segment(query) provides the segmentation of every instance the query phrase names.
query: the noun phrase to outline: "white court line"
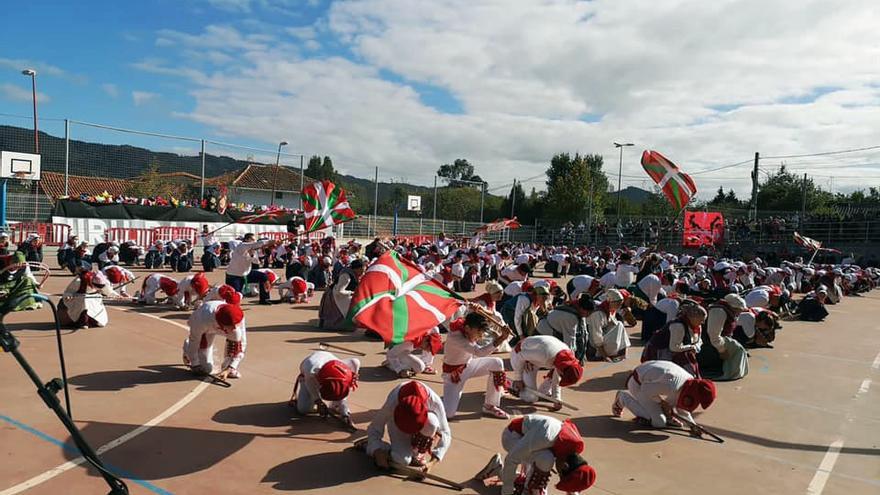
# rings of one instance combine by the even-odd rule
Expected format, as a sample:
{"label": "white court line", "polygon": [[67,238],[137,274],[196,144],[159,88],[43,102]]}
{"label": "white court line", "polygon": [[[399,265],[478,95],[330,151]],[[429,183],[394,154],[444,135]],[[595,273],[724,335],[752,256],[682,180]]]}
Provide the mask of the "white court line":
{"label": "white court line", "polygon": [[872,381],[872,380],[867,378],[865,379],[864,379],[858,391],[857,392],[856,397],[860,396],[868,391]]}
{"label": "white court line", "polygon": [[872,364],[872,369],[876,370],[880,369],[880,353],[878,353],[878,354],[875,358]]}
{"label": "white court line", "polygon": [[807,488],[807,495],[820,495],[823,491],[826,483],[836,463],[844,443],[843,439],[839,439],[831,444],[813,478]]}
{"label": "white court line", "polygon": [[[100,455],[138,436],[167,419],[191,402],[211,384],[204,380],[185,396],[177,402],[161,413],[133,430],[99,447],[96,452]],[[62,474],[87,461],[81,456],[48,470],[41,474],[7,489],[0,491],[0,495],[14,495],[34,487]],[[189,330],[186,326],[179,323],[167,320],[150,314],[136,313],[145,316],[150,317]],[[128,311],[117,308],[113,309],[132,313],[134,311]]]}

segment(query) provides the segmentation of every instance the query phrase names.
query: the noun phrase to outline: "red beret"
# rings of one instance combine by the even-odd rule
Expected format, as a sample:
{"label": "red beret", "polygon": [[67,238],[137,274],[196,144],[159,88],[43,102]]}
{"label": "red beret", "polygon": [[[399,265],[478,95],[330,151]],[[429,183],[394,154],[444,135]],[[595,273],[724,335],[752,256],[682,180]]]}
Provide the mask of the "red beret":
{"label": "red beret", "polygon": [[403,432],[411,435],[420,431],[428,421],[428,407],[427,403],[428,395],[426,391],[416,381],[411,381],[401,387],[398,393],[398,404],[395,408],[394,413],[394,421],[397,427]]}
{"label": "red beret", "polygon": [[338,401],[344,399],[348,395],[354,380],[354,372],[349,368],[340,360],[332,360],[325,363],[318,372],[317,377],[321,398],[332,401]]}
{"label": "red beret", "polygon": [[229,304],[233,304],[237,305],[241,302],[241,297],[239,293],[230,285],[225,284],[220,286],[218,290],[218,295],[225,301]]}
{"label": "red beret", "polygon": [[215,314],[215,319],[218,324],[225,327],[235,326],[242,321],[244,317],[243,312],[239,306],[231,304],[221,304]]}
{"label": "red beret", "polygon": [[574,493],[583,491],[591,487],[596,482],[596,473],[594,469],[586,463],[562,476],[560,482],[555,485],[558,490],[570,493]]}
{"label": "red beret", "polygon": [[689,379],[684,383],[680,392],[676,407],[692,412],[700,406],[704,409],[708,408],[713,402],[716,397],[716,388],[713,381],[705,379]]}
{"label": "red beret", "polygon": [[296,294],[303,294],[307,292],[307,283],[304,279],[300,278],[293,279],[292,286],[293,292]]}
{"label": "red beret", "polygon": [[209,283],[205,276],[203,272],[199,272],[193,277],[191,284],[192,288],[201,296],[204,296],[208,292],[209,288]]}
{"label": "red beret", "polygon": [[566,387],[577,383],[580,379],[583,372],[583,368],[578,361],[572,351],[567,349],[557,353],[554,362],[554,367],[561,377],[560,386]]}

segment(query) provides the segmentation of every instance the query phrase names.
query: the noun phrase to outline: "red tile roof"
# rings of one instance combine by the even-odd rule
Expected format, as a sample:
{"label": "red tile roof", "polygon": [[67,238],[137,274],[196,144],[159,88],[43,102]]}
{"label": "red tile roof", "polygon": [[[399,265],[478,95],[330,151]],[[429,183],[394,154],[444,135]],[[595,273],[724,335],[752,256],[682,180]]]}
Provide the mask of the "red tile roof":
{"label": "red tile roof", "polygon": [[[112,195],[122,195],[133,184],[129,180],[98,177],[88,177],[69,175],[68,182],[69,196],[78,196],[82,194],[93,195],[101,194],[105,191]],[[64,195],[64,174],[51,172],[42,172],[39,186],[48,197],[55,198]]]}
{"label": "red tile roof", "polygon": [[[288,167],[276,167],[272,165],[264,165],[250,164],[243,169],[207,179],[205,184],[214,186],[225,185],[229,187],[263,190],[272,190],[275,182],[275,190],[282,191],[300,191],[300,173]],[[314,180],[305,176],[305,182],[310,182]]]}

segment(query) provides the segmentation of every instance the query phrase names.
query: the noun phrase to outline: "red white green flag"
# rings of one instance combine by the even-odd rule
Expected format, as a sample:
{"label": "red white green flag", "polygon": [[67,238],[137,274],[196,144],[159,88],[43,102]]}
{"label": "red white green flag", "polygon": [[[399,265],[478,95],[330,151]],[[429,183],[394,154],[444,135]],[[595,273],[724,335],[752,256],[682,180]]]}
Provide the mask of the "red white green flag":
{"label": "red white green flag", "polygon": [[440,285],[437,281],[423,273],[416,264],[400,256],[396,251],[388,251],[382,255],[368,268],[354,292],[348,318],[358,325],[378,333],[386,343],[396,344],[420,338],[433,328],[453,315],[464,301]]}
{"label": "red white green flag", "polygon": [[642,156],[641,163],[644,169],[661,189],[672,206],[679,210],[685,207],[697,192],[697,188],[691,177],[683,172],[672,162],[658,152],[646,150]]}
{"label": "red white green flag", "polygon": [[306,233],[324,229],[354,219],[356,215],[349,205],[344,190],[326,179],[322,181],[315,182],[305,187],[301,194],[304,212]]}
{"label": "red white green flag", "polygon": [[282,208],[272,208],[262,212],[240,217],[237,221],[239,223],[256,223],[262,220],[277,218],[291,213],[296,214],[296,211],[291,212]]}

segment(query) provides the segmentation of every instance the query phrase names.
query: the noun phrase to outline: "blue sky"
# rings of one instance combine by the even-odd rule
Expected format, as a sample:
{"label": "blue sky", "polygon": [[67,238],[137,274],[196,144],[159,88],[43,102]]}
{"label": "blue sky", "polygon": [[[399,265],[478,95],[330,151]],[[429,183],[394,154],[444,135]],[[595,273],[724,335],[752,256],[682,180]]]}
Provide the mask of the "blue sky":
{"label": "blue sky", "polygon": [[[29,80],[19,73],[26,66],[37,68],[41,117],[68,118],[128,128],[211,139],[271,149],[280,140],[290,141],[289,153],[329,155],[343,172],[366,177],[379,165],[381,178],[430,184],[438,165],[467,157],[491,186],[501,188],[516,178],[541,189],[541,174],[554,153],[600,153],[615,173],[618,158],[612,141],[636,143],[624,156],[624,185],[647,186],[638,160],[642,149],[656,149],[688,171],[699,172],[750,159],[756,151],[775,156],[874,146],[880,121],[880,72],[877,68],[876,31],[880,15],[872,0],[848,0],[834,4],[820,0],[659,0],[648,4],[634,0],[173,0],[66,2],[33,0],[6,11],[0,38],[0,114],[31,115]],[[848,173],[833,180],[837,191],[880,182],[880,151],[829,158],[801,159],[791,165],[825,183],[841,167]],[[748,165],[699,175],[698,188],[709,196],[722,184],[747,196],[750,185]],[[115,140],[190,153],[194,145],[81,129],[73,137],[89,140]],[[60,135],[62,124],[44,119],[41,129]],[[0,123],[30,126],[29,120],[0,116]],[[769,171],[786,161],[773,159],[761,163]]]}
{"label": "blue sky", "polygon": [[[0,30],[0,60],[0,85],[16,85],[29,92],[27,99],[0,95],[0,113],[31,116],[30,79],[20,74],[17,65],[37,67],[38,93],[48,95],[48,101],[42,101],[38,112],[46,118],[67,118],[116,126],[197,137],[230,138],[192,120],[171,115],[193,109],[194,101],[185,82],[167,76],[136,69],[133,64],[146,60],[176,61],[178,54],[157,44],[157,31],[199,32],[205,25],[240,24],[246,20],[279,18],[279,10],[263,8],[256,1],[246,14],[235,8],[216,8],[209,2],[158,0],[139,2],[100,0],[81,2],[35,0],[31,2],[21,2],[5,12],[4,30]],[[285,9],[281,16],[291,23],[312,24],[327,7],[313,6],[308,2],[297,2],[297,7]],[[256,140],[236,137],[236,144],[265,145]],[[45,128],[50,132],[61,127],[48,121]]]}

